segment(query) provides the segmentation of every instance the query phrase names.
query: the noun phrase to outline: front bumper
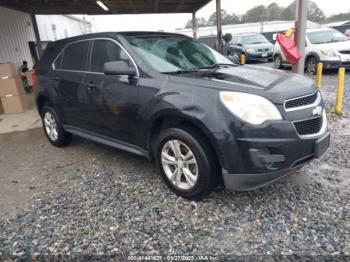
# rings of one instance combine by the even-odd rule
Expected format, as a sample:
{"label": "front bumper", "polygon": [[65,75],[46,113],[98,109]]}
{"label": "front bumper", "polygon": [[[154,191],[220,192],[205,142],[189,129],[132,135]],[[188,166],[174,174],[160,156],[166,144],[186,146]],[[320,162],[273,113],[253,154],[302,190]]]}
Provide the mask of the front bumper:
{"label": "front bumper", "polygon": [[246,56],[246,60],[249,61],[266,61],[264,60],[272,59],[273,54],[272,52],[268,52],[266,53],[257,53],[251,54],[253,53],[247,53]]}
{"label": "front bumper", "polygon": [[[285,177],[295,172],[303,166],[315,158],[319,158],[327,149],[329,147],[330,135],[327,131],[321,138],[310,140],[293,140],[281,142],[282,141],[277,141],[273,142],[273,140],[256,142],[251,141],[250,143],[249,157],[251,164],[258,168],[270,169],[270,171],[263,171],[255,173],[243,174],[230,174],[225,170],[223,170],[223,177],[226,189],[230,191],[240,191],[253,190],[265,186]],[[260,155],[256,149],[252,150],[250,148],[256,148],[260,149]],[[269,152],[265,152],[267,148]]]}
{"label": "front bumper", "polygon": [[333,60],[321,60],[320,62],[322,63],[324,68],[327,69],[333,69],[341,67],[350,68],[350,61]]}

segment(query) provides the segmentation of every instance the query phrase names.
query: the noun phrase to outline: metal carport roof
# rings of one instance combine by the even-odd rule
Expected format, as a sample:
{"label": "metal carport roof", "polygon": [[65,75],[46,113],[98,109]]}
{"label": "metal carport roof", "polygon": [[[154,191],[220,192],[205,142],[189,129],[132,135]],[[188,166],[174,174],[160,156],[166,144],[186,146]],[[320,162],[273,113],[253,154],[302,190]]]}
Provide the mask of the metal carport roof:
{"label": "metal carport roof", "polygon": [[9,8],[33,14],[87,14],[91,15],[106,14],[130,14],[161,13],[194,13],[211,1],[212,0],[102,0],[103,4],[108,7],[109,11],[104,11],[101,7],[97,5],[96,0],[17,0],[0,0],[0,5]]}

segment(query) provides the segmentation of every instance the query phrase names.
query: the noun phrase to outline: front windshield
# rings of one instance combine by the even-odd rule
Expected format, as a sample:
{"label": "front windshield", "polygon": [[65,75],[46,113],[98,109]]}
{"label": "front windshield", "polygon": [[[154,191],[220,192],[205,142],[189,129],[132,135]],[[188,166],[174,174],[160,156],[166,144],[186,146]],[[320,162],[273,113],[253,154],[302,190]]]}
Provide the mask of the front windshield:
{"label": "front windshield", "polygon": [[197,70],[210,67],[216,64],[233,64],[232,62],[217,52],[195,40],[184,36],[168,35],[152,35],[148,36],[128,36],[127,39],[140,56],[142,56],[156,70],[162,73]]}
{"label": "front windshield", "polygon": [[242,44],[247,45],[251,44],[255,44],[268,43],[268,40],[262,35],[256,34],[258,35],[250,35],[242,36]]}
{"label": "front windshield", "polygon": [[321,30],[323,31],[318,31],[307,33],[308,38],[311,44],[320,44],[327,43],[338,42],[347,41],[348,39],[345,35],[340,32],[336,30]]}

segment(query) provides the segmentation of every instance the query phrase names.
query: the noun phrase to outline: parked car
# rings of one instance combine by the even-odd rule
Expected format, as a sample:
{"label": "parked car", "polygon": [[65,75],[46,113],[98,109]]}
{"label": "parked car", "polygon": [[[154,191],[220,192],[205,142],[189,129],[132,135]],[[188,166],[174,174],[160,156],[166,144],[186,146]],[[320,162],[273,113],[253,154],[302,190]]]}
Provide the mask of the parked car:
{"label": "parked car", "polygon": [[273,50],[273,46],[262,34],[254,33],[248,34],[241,34],[233,35],[231,40],[224,45],[223,54],[228,57],[238,57],[242,54],[244,54],[246,58],[246,61],[272,61]]}
{"label": "parked car", "polygon": [[[320,29],[308,29],[306,35],[305,62],[306,71],[310,74],[315,74],[317,70],[317,65],[319,62],[323,63],[325,69],[338,68],[341,66],[350,67],[350,39],[342,33],[334,29],[328,28],[322,28]],[[274,48],[274,67],[280,69],[284,64],[289,64],[277,41]]]}
{"label": "parked car", "polygon": [[313,82],[303,76],[267,68],[237,65],[215,51],[193,39],[182,35],[154,32],[121,32],[92,34],[60,40],[49,44],[41,60],[37,70],[39,86],[36,102],[43,123],[45,134],[53,146],[62,147],[70,143],[72,134],[143,156],[155,161],[161,175],[171,190],[185,198],[199,198],[209,193],[223,179],[227,190],[249,190],[266,185],[296,171],[311,160],[320,156],[327,149],[329,142],[326,113],[322,99]]}

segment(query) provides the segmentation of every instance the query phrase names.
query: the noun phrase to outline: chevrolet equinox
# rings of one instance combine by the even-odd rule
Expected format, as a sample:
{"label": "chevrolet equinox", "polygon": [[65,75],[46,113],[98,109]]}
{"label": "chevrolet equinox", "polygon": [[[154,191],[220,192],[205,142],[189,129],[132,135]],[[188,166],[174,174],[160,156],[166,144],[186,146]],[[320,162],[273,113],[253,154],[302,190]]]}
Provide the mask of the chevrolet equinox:
{"label": "chevrolet equinox", "polygon": [[86,35],[61,40],[48,44],[37,71],[39,82],[39,88],[36,101],[47,138],[54,146],[61,147],[68,145],[72,138],[72,134],[146,157],[155,161],[161,175],[171,190],[182,197],[196,199],[206,195],[222,180],[227,190],[251,190],[271,183],[294,172],[310,161],[322,155],[329,146],[330,136],[327,130],[327,120],[322,97],[311,80],[303,76],[268,68],[234,64],[222,55],[193,39],[182,35],[156,32],[113,32]]}

